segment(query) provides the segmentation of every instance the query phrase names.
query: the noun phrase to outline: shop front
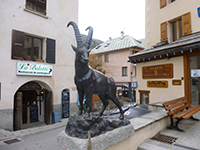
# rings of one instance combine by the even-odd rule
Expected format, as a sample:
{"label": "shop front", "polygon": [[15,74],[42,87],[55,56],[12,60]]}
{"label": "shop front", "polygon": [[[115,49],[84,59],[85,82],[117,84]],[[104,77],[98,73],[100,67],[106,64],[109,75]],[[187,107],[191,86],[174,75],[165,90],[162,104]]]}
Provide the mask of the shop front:
{"label": "shop front", "polygon": [[180,39],[171,43],[165,42],[159,43],[149,48],[135,54],[129,56],[129,62],[133,63],[137,65],[137,78],[138,86],[136,90],[136,100],[143,104],[151,103],[162,102],[185,96],[193,104],[200,104],[200,58],[200,41],[199,43],[200,36],[200,32],[187,36]]}
{"label": "shop front", "polygon": [[[29,124],[38,122],[47,124],[51,124],[52,122],[52,92],[49,88],[48,85],[44,86],[44,87],[40,85],[40,82],[36,81],[31,81],[24,84],[19,88],[15,94],[14,99],[14,112],[13,129],[16,130],[20,130],[25,128],[28,126],[32,126]],[[34,126],[34,124],[31,125]]]}
{"label": "shop front", "polygon": [[48,65],[41,63],[29,62],[25,61],[19,62],[17,62],[17,76],[22,79],[36,79],[37,77],[37,80],[31,80],[25,83],[22,83],[20,87],[17,89],[15,94],[14,95],[14,99],[13,126],[13,130],[19,130],[24,129],[31,126],[34,126],[34,124],[47,124],[47,125],[52,123],[52,108],[53,98],[52,94],[53,94],[52,90],[48,84],[43,81],[42,82],[42,78],[48,78],[52,76],[53,70],[52,65]]}

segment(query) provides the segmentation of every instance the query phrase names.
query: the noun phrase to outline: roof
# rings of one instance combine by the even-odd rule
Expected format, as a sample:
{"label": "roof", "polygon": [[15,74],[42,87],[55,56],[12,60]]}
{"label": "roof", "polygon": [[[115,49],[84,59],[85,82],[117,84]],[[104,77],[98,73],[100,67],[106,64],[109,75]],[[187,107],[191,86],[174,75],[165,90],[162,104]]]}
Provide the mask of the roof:
{"label": "roof", "polygon": [[119,50],[127,48],[136,47],[144,49],[144,44],[143,44],[139,41],[128,35],[124,36],[123,38],[119,37],[114,39],[109,40],[101,44],[100,44],[91,50],[91,53],[94,54],[103,53],[113,51]]}
{"label": "roof", "polygon": [[196,32],[196,33],[186,36],[182,37],[178,40],[175,41],[171,43],[166,42],[158,43],[155,45],[151,47],[144,50],[138,52],[134,54],[129,56],[130,59],[131,57],[131,61],[133,60],[147,58],[145,57],[150,57],[150,55],[153,55],[154,57],[164,55],[167,53],[182,52],[186,50],[190,50],[191,48],[195,48],[200,46],[200,32]]}

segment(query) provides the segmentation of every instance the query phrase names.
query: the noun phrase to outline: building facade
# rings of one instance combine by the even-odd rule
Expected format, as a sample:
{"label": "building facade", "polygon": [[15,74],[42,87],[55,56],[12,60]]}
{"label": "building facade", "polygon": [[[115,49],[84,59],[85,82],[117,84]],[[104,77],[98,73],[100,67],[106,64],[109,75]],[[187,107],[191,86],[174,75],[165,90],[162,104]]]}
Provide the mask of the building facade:
{"label": "building facade", "polygon": [[200,96],[199,79],[199,57],[200,53],[199,49],[200,43],[199,41],[200,37],[200,15],[199,10],[200,2],[193,0],[189,1],[185,0],[159,0],[155,1],[151,0],[146,0],[146,11],[145,50],[141,51],[136,54],[129,56],[129,61],[137,65],[137,76],[138,86],[136,95],[137,99],[141,103],[150,103],[161,102],[185,96],[191,103],[196,104],[200,104],[199,98]]}
{"label": "building facade", "polygon": [[[1,37],[0,44],[1,48],[0,55],[1,68],[0,81],[0,128],[15,130],[23,129],[23,124],[39,121],[48,124],[53,123],[53,117],[52,113],[57,110],[61,110],[61,117],[64,118],[69,115],[73,108],[77,107],[77,92],[75,87],[73,78],[74,72],[74,60],[75,54],[71,48],[71,44],[76,44],[73,29],[66,27],[66,24],[70,21],[78,22],[78,0],[57,1],[51,0],[8,0],[0,2],[0,18],[1,22],[0,27],[0,33]],[[67,106],[62,103],[65,98],[68,97]]]}
{"label": "building facade", "polygon": [[92,49],[91,53],[98,56],[98,57],[102,63],[102,70],[108,77],[112,77],[115,81],[115,83],[118,88],[118,90],[120,89],[124,91],[123,96],[126,98],[132,98],[131,94],[132,88],[132,82],[137,80],[136,79],[136,69],[134,65],[130,63],[126,62],[128,61],[128,56],[132,54],[136,53],[144,49],[144,45],[139,41],[128,35],[124,35],[122,32],[121,37],[119,37],[114,39],[110,39],[107,41],[99,45]]}

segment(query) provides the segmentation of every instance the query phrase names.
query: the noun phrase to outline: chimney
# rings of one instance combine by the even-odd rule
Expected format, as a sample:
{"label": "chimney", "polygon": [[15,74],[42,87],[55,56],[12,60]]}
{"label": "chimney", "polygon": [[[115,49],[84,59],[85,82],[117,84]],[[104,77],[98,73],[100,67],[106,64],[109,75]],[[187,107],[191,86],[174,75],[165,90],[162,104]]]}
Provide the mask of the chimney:
{"label": "chimney", "polygon": [[109,37],[109,40],[112,40],[112,37]]}
{"label": "chimney", "polygon": [[121,39],[125,38],[124,37],[124,33],[125,32],[121,31]]}

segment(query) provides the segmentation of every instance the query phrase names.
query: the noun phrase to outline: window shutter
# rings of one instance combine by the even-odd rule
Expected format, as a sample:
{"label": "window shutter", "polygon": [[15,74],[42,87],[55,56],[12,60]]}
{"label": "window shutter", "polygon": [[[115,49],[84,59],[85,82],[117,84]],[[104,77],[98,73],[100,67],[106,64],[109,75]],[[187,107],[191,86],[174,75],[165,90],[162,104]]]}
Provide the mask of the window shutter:
{"label": "window shutter", "polygon": [[166,0],[160,0],[160,8],[164,8],[162,7],[166,6]]}
{"label": "window shutter", "polygon": [[37,10],[38,12],[43,14],[46,15],[46,0],[38,0],[36,1],[37,5],[36,3]]}
{"label": "window shutter", "polygon": [[47,63],[51,63],[55,64],[55,53],[56,41],[52,39],[47,38],[47,42],[46,57],[46,61]]}
{"label": "window shutter", "polygon": [[161,24],[161,42],[163,42],[167,41],[167,22],[165,22]]}
{"label": "window shutter", "polygon": [[191,17],[190,13],[190,12],[183,15],[182,16],[182,35],[184,36],[192,34],[191,33]]}
{"label": "window shutter", "polygon": [[11,59],[23,59],[24,55],[25,55],[24,46],[24,33],[19,31],[13,30],[12,31],[12,48]]}

